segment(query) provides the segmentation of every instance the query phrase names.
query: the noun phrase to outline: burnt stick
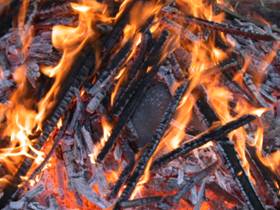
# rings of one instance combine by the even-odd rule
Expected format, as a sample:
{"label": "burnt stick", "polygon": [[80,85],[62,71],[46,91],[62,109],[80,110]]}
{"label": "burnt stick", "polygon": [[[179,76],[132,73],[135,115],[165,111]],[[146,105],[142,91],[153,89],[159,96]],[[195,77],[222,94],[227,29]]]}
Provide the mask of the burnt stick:
{"label": "burnt stick", "polygon": [[130,208],[134,207],[145,206],[162,202],[165,202],[175,204],[179,202],[179,201],[186,193],[190,191],[193,186],[201,181],[210,174],[217,168],[218,164],[218,162],[216,161],[200,171],[194,174],[186,180],[181,184],[178,190],[175,194],[168,195],[166,196],[154,196],[137,199],[126,201],[121,202],[120,205],[121,208]]}
{"label": "burnt stick", "polygon": [[103,82],[107,80],[109,76],[117,74],[116,73],[116,72],[124,62],[128,56],[129,52],[131,51],[132,41],[129,40],[117,53],[112,59],[112,60],[107,67],[103,70],[102,71],[98,79],[95,83],[93,87],[91,89],[89,93],[92,95],[94,95],[98,92],[99,92],[102,87]]}
{"label": "burnt stick", "polygon": [[[241,20],[246,22],[250,22],[260,27],[262,27],[264,28],[268,26],[260,22],[255,19],[250,19],[244,16],[242,16],[234,11],[231,10],[224,6],[220,4],[218,4],[216,3],[217,8],[224,12],[228,17],[228,18],[233,20],[233,19],[237,18]],[[280,29],[276,26],[275,25],[271,25],[270,27],[272,30],[273,31],[280,33]]]}
{"label": "burnt stick", "polygon": [[169,12],[163,11],[164,15],[171,19],[176,19],[177,22],[181,22],[181,24],[186,25],[194,24],[203,27],[213,30],[226,33],[233,35],[243,36],[254,40],[275,41],[277,41],[275,37],[268,34],[254,33],[241,30],[240,28],[233,25],[223,23],[219,23],[202,19],[191,16],[186,16],[183,14],[179,12],[175,13],[176,12]]}
{"label": "burnt stick", "polygon": [[69,115],[68,113],[65,118],[63,120],[63,124],[61,128],[59,129],[57,134],[54,139],[53,144],[51,149],[46,156],[43,161],[32,173],[29,178],[29,180],[31,180],[42,170],[49,160],[54,153],[62,138],[65,132],[68,125]]}
{"label": "burnt stick", "polygon": [[94,85],[90,92],[93,96],[93,97],[90,101],[87,107],[87,111],[91,113],[92,113],[97,109],[101,102],[105,97],[110,88],[113,84],[114,78],[117,74],[119,72],[120,68],[126,60],[128,57],[131,51],[132,42],[128,41],[119,51],[112,59],[112,61],[108,67],[104,70],[102,72],[99,78]]}
{"label": "burnt stick", "polygon": [[[80,87],[86,79],[91,72],[94,67],[95,63],[93,52],[91,45],[87,44],[77,57],[72,67],[68,76],[64,82],[64,84],[56,98],[57,103],[49,112],[49,113],[44,120],[42,132],[38,140],[34,146],[35,149],[40,150],[44,144],[55,127],[60,117],[64,114],[72,99],[75,95],[76,89]],[[18,186],[21,182],[21,177],[26,175],[28,171],[33,164],[34,160],[26,157],[11,181],[5,188],[3,191],[3,195],[0,199],[0,208],[4,208],[8,203],[18,189]],[[32,151],[29,152],[33,155]]]}
{"label": "burnt stick", "polygon": [[[142,82],[142,80],[145,80],[145,76],[147,77],[145,73],[145,71],[148,66],[152,66],[157,63],[158,63],[159,57],[158,55],[160,54],[163,45],[167,38],[167,32],[164,32],[159,39],[147,53],[148,54],[143,56],[145,56],[144,62],[137,65],[133,68],[138,68],[138,71],[140,75],[138,76],[140,79],[135,81],[130,87],[116,103],[112,109],[112,113],[117,116],[121,116],[120,115],[127,104],[133,96],[138,89]],[[151,39],[149,36],[149,41],[151,41]],[[148,45],[151,43],[147,43]]]}
{"label": "burnt stick", "polygon": [[176,91],[176,93],[173,99],[170,103],[164,114],[160,123],[153,136],[151,141],[145,148],[135,169],[132,174],[128,179],[126,186],[114,208],[115,209],[119,209],[119,203],[123,201],[125,201],[129,199],[132,193],[140,178],[143,174],[148,162],[156,150],[160,142],[160,141],[168,128],[173,117],[177,109],[177,108],[186,92],[188,88],[188,84],[187,83],[183,83]]}
{"label": "burnt stick", "polygon": [[243,31],[239,28],[235,26],[227,24],[218,23],[201,19],[196,17],[188,16],[190,17],[186,17],[185,20],[186,22],[195,24],[214,30],[222,32],[232,34],[230,35],[235,35],[242,36],[256,40],[273,41],[275,41],[275,37],[272,36],[268,34],[265,34],[255,33]]}
{"label": "burnt stick", "polygon": [[261,162],[257,155],[257,153],[256,148],[253,147],[248,145],[247,147],[247,151],[249,154],[251,159],[249,160],[253,161],[259,171],[264,179],[269,188],[271,188],[274,193],[280,198],[280,192],[278,188],[275,186],[276,182],[279,187],[280,185],[280,178],[277,174],[273,173],[270,169]]}
{"label": "burnt stick", "polygon": [[[219,149],[231,171],[232,175],[235,179],[239,185],[239,186],[249,208],[252,209],[264,210],[265,208],[262,203],[248,177],[238,157],[238,153],[237,153],[233,144],[228,137],[223,137],[218,139],[218,143]],[[201,96],[197,102],[197,105],[200,111],[205,117],[209,126],[211,126],[214,122],[219,121],[218,117],[207,102],[206,96],[202,97]],[[205,94],[201,91],[203,95]]]}
{"label": "burnt stick", "polygon": [[135,164],[135,156],[134,152],[129,145],[128,142],[123,142],[121,145],[122,149],[125,154],[126,159],[128,159],[128,163],[126,167],[123,170],[120,176],[115,185],[114,185],[112,190],[108,197],[111,199],[116,197],[121,187],[126,181],[131,172],[132,171]]}
{"label": "burnt stick", "polygon": [[[128,74],[128,78],[120,88],[120,93],[117,97],[113,107],[114,110],[116,106],[120,106],[118,105],[122,103],[120,101],[125,97],[125,93],[128,91],[131,86],[135,81],[137,79],[139,70],[140,70],[139,66],[143,63],[147,49],[148,44],[151,39],[151,35],[147,33],[143,33],[145,34],[142,34],[141,42],[137,49],[135,53],[135,57],[133,59],[128,65],[128,71],[127,69]],[[110,111],[113,113],[114,113],[114,111]]]}
{"label": "burnt stick", "polygon": [[[120,116],[118,121],[111,134],[105,145],[100,152],[97,157],[97,161],[100,162],[104,159],[107,153],[108,153],[115,143],[117,138],[122,130],[122,129],[137,107],[141,101],[142,96],[144,95],[147,89],[150,85],[159,68],[158,63],[160,58],[158,58],[153,66],[151,71],[149,73],[145,74],[144,78],[140,81],[138,86],[136,86],[135,94],[133,94],[133,97],[127,105]],[[168,38],[168,33],[164,31],[159,39],[158,44],[161,43],[162,46]],[[158,52],[163,48],[159,47]]]}
{"label": "burnt stick", "polygon": [[121,208],[133,208],[141,206],[145,206],[158,203],[164,201],[166,198],[162,196],[153,196],[149,197],[146,197],[132,200],[126,201],[121,202],[120,205]]}
{"label": "burnt stick", "polygon": [[14,18],[17,17],[20,7],[22,3],[22,0],[12,0],[5,10],[5,11],[2,12],[2,14],[0,14],[0,20],[1,18],[0,25],[0,37],[6,34],[8,30],[12,27],[12,23]]}
{"label": "burnt stick", "polygon": [[127,24],[129,20],[129,17],[131,9],[133,8],[137,1],[138,0],[131,0],[126,6],[121,15],[114,26],[113,31],[109,34],[107,39],[105,39],[104,44],[102,59],[102,60],[106,59],[114,47],[121,37],[124,28]]}
{"label": "burnt stick", "polygon": [[249,115],[245,115],[235,120],[229,122],[222,126],[215,128],[211,129],[207,132],[185,143],[181,146],[162,156],[155,160],[152,165],[152,169],[155,170],[167,164],[173,160],[181,156],[185,155],[195,149],[209,142],[209,141],[218,140],[224,140],[220,138],[223,137],[240,127],[241,127],[255,120],[257,116]]}

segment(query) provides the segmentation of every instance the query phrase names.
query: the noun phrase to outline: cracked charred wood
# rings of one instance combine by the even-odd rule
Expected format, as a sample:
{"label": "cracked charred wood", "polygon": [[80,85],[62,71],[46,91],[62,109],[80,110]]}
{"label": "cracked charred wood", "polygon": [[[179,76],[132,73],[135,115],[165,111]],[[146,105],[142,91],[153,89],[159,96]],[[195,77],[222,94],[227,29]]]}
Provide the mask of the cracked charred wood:
{"label": "cracked charred wood", "polygon": [[[152,38],[151,34],[147,33],[143,33],[145,34],[142,34],[141,42],[136,51],[135,56],[132,60],[128,65],[128,70],[127,68],[128,76],[127,80],[123,82],[122,86],[120,88],[119,95],[117,95],[115,102],[113,105],[113,109],[121,103],[120,101],[124,98],[126,93],[132,86],[139,76],[140,73],[138,72],[142,69],[138,67],[143,63],[145,56],[146,52],[148,49],[148,44],[149,42]],[[110,111],[114,113],[116,111]]]}
{"label": "cracked charred wood", "polygon": [[267,103],[258,90],[257,86],[254,84],[253,79],[251,75],[245,72],[243,78],[244,84],[245,84],[247,88],[254,97],[257,102],[262,106],[264,107],[268,107],[271,106]]}
{"label": "cracked charred wood", "polygon": [[168,35],[166,31],[160,36],[160,37],[158,41],[154,44],[149,36],[149,40],[153,43],[148,43],[148,45],[151,44],[153,45],[149,51],[149,48],[146,56],[145,54],[145,58],[143,62],[139,66],[135,66],[135,68],[138,68],[139,75],[138,76],[139,79],[134,81],[122,96],[116,103],[112,109],[112,113],[117,116],[120,116],[127,104],[131,99],[137,91],[139,88],[144,82],[144,80],[148,80],[151,76],[148,76],[152,74],[148,74],[146,76],[145,70],[149,67],[147,66],[152,66],[157,63],[158,63],[159,59],[159,55],[165,42],[167,39]]}
{"label": "cracked charred wood", "polygon": [[[17,17],[18,11],[19,13],[20,5],[22,4],[22,0],[12,0],[9,5],[4,5],[4,8],[2,8],[0,7],[0,20],[1,18],[0,25],[0,37],[1,37],[12,27],[12,23],[14,18]],[[1,11],[2,9],[5,11]],[[2,4],[1,6],[3,6]]]}
{"label": "cracked charred wood", "polygon": [[[218,143],[219,149],[231,171],[232,175],[237,182],[246,201],[246,203],[250,209],[257,209],[264,210],[265,208],[262,202],[257,194],[246,173],[242,166],[242,165],[233,144],[228,137],[224,137],[217,139]],[[209,127],[215,122],[220,120],[219,119],[215,112],[211,108],[207,101],[206,97],[202,92],[202,95],[197,102],[197,105],[200,111],[205,117]]]}
{"label": "cracked charred wood", "polygon": [[119,191],[122,186],[126,181],[128,177],[129,176],[131,171],[132,171],[135,164],[135,161],[134,152],[130,147],[128,143],[129,142],[125,142],[121,144],[121,146],[125,154],[126,159],[128,159],[128,163],[126,167],[123,170],[120,176],[115,185],[114,185],[112,190],[108,197],[109,197],[109,199],[115,198],[119,192]]}
{"label": "cracked charred wood", "polygon": [[155,170],[159,168],[177,158],[188,153],[197,148],[209,142],[209,141],[218,140],[216,141],[222,140],[224,139],[220,139],[225,136],[231,132],[255,120],[257,116],[249,115],[245,115],[224,125],[216,128],[211,129],[205,133],[200,135],[192,140],[188,141],[190,142],[185,143],[180,147],[166,154],[165,154],[154,161],[152,165],[152,169]]}
{"label": "cracked charred wood", "polygon": [[157,203],[164,201],[165,197],[161,196],[153,196],[149,197],[142,198],[126,201],[121,202],[120,205],[121,208],[133,208],[141,206],[145,206]]}
{"label": "cracked charred wood", "polygon": [[166,111],[163,116],[161,121],[158,127],[155,132],[151,141],[145,148],[135,169],[132,174],[128,179],[126,185],[126,186],[119,199],[114,208],[115,209],[119,209],[119,203],[123,201],[125,201],[129,199],[134,189],[140,178],[143,174],[146,167],[150,159],[159,145],[160,141],[168,128],[173,117],[181,100],[186,92],[188,87],[188,83],[183,83],[176,91],[176,93],[173,99],[170,103]]}
{"label": "cracked charred wood", "polygon": [[[159,68],[158,65],[159,60],[159,56],[157,56],[158,58],[150,71],[146,74],[142,80],[140,80],[138,86],[134,87],[137,89],[133,92],[133,97],[126,106],[119,118],[119,120],[113,130],[110,136],[105,145],[100,152],[97,157],[97,161],[100,162],[104,159],[107,153],[108,153],[115,143],[117,138],[122,130],[124,126],[127,122],[139,104],[141,100],[147,89],[150,85]],[[158,43],[159,44],[163,45],[164,44],[168,37],[168,33],[164,31],[160,37]],[[158,47],[159,53],[161,49],[162,49],[162,47]]]}
{"label": "cracked charred wood", "polygon": [[[44,119],[43,124],[43,131],[34,146],[35,149],[40,150],[57,124],[60,117],[64,114],[72,99],[75,95],[75,90],[81,86],[89,75],[94,67],[95,61],[93,53],[92,46],[88,44],[84,48],[77,57],[71,68],[69,73],[63,84],[64,84],[57,95],[54,99],[56,101],[55,105],[51,108]],[[21,177],[26,175],[32,164],[34,160],[26,157],[16,173],[13,177],[12,181],[7,185],[3,191],[3,195],[0,199],[0,208],[3,208],[10,200],[18,189],[18,186],[21,182]],[[32,151],[29,152],[34,155]]]}
{"label": "cracked charred wood", "polygon": [[62,126],[55,137],[54,138],[53,144],[50,151],[48,153],[41,164],[33,171],[29,178],[29,180],[32,180],[44,167],[48,162],[50,158],[51,158],[59,144],[65,132],[68,125],[69,115],[68,113],[63,120],[63,124]]}
{"label": "cracked charred wood", "polygon": [[116,44],[119,40],[123,32],[123,29],[128,22],[131,9],[132,9],[137,2],[136,0],[131,0],[126,6],[123,10],[122,14],[120,16],[115,24],[113,29],[112,31],[105,40],[104,42],[102,60],[106,59]]}
{"label": "cracked charred wood", "polygon": [[262,163],[258,157],[256,149],[250,146],[247,146],[247,152],[249,153],[250,157],[250,161],[253,161],[257,168],[257,169],[261,174],[265,182],[268,186],[268,188],[272,189],[272,190],[276,196],[280,199],[280,193],[278,188],[276,187],[279,186],[280,186],[280,177],[276,174],[272,172],[269,168]]}
{"label": "cracked charred wood", "polygon": [[212,173],[216,169],[218,165],[216,161],[205,168],[191,176],[192,177],[185,177],[187,178],[180,186],[177,192],[174,194],[169,195],[165,196],[154,196],[131,200],[127,201],[123,201],[120,203],[120,207],[123,208],[131,208],[136,207],[145,206],[153,204],[157,204],[161,202],[165,202],[176,205],[179,201],[181,199],[185,196],[185,194],[191,190],[191,188],[200,182]]}
{"label": "cracked charred wood", "polygon": [[[241,20],[246,22],[250,22],[260,27],[264,28],[268,25],[266,25],[254,19],[250,19],[237,13],[236,11],[233,11],[224,6],[220,4],[216,4],[216,5],[221,11],[225,12],[225,14],[231,19],[233,19],[237,18]],[[276,26],[274,25],[272,25],[270,26],[273,31],[280,33],[280,29]]]}
{"label": "cracked charred wood", "polygon": [[237,27],[233,25],[223,23],[219,23],[202,19],[191,16],[187,16],[179,13],[181,13],[182,12],[167,11],[163,11],[163,14],[172,20],[176,20],[176,22],[181,22],[181,24],[188,25],[193,24],[210,29],[211,30],[227,33],[232,35],[243,36],[254,40],[273,41],[277,41],[276,37],[275,37],[270,34],[255,33],[244,31],[240,28]]}
{"label": "cracked charred wood", "polygon": [[95,83],[93,87],[90,91],[90,94],[94,96],[93,97],[90,101],[88,105],[86,110],[90,113],[93,113],[98,107],[101,102],[105,97],[110,88],[113,84],[114,78],[120,69],[120,68],[126,60],[129,55],[131,51],[132,42],[128,41],[123,47],[116,55],[112,60],[111,64],[104,70],[102,72],[99,78]]}
{"label": "cracked charred wood", "polygon": [[186,181],[184,181],[185,183],[183,184],[181,189],[173,196],[172,201],[174,203],[178,203],[181,198],[189,191],[190,191],[192,187],[196,184],[200,182],[208,176],[209,176],[215,171],[218,166],[218,161],[216,161],[208,166],[204,169],[199,172],[191,177],[190,180]]}

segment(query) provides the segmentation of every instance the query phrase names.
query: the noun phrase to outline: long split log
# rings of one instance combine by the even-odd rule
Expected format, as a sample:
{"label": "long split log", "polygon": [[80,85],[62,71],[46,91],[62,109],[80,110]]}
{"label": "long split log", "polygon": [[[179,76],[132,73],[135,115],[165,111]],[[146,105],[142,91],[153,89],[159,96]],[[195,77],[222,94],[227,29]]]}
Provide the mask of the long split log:
{"label": "long split log", "polygon": [[257,116],[249,115],[245,115],[222,126],[212,129],[211,129],[207,132],[193,139],[179,147],[164,155],[155,160],[152,165],[152,169],[155,170],[165,165],[179,157],[185,155],[195,149],[213,140],[222,140],[224,139],[220,139],[225,136],[231,132],[255,120]]}

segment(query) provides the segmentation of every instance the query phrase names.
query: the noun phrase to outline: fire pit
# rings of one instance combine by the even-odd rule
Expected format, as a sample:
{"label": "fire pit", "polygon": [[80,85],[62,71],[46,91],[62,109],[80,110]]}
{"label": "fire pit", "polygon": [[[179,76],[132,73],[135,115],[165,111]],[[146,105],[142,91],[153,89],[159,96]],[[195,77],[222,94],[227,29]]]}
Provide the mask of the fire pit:
{"label": "fire pit", "polygon": [[[276,19],[278,13],[270,7],[280,7],[280,2],[265,1],[252,7],[245,1],[238,1],[182,0],[0,0],[0,201],[0,209],[196,209],[280,209],[280,203],[280,34]],[[247,7],[252,9],[250,17],[242,16]]]}

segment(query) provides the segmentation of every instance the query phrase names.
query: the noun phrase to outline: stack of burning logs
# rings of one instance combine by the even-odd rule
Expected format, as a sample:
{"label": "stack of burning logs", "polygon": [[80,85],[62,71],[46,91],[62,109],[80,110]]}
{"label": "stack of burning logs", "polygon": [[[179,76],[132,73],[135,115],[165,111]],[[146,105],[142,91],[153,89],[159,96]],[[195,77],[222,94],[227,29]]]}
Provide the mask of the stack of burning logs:
{"label": "stack of burning logs", "polygon": [[[262,23],[256,24],[238,15],[224,2],[200,0],[197,4],[187,0],[126,0],[122,1],[104,0],[57,1],[43,0],[5,0],[0,2],[0,208],[7,209],[100,209],[107,208],[124,209],[280,209],[280,203],[280,137],[280,93],[280,58],[278,29]],[[14,118],[18,116],[17,104],[21,104],[25,110],[32,110],[40,115],[40,129],[32,128],[32,133],[28,132],[28,138],[32,144],[25,153],[18,152],[22,144],[11,148],[13,139],[7,130],[10,122],[8,113],[15,113]],[[53,76],[51,71],[62,71],[69,68],[63,76]],[[40,108],[41,101],[47,101],[49,105],[45,107],[42,116]],[[219,14],[223,14],[223,21],[215,21]],[[58,25],[70,34],[58,32]],[[64,39],[53,40],[61,33]],[[76,51],[75,55],[69,58],[70,51]],[[48,97],[54,86],[56,90]],[[37,159],[42,152],[41,161]],[[63,63],[63,59],[72,59]],[[68,67],[62,68],[68,62]]]}

